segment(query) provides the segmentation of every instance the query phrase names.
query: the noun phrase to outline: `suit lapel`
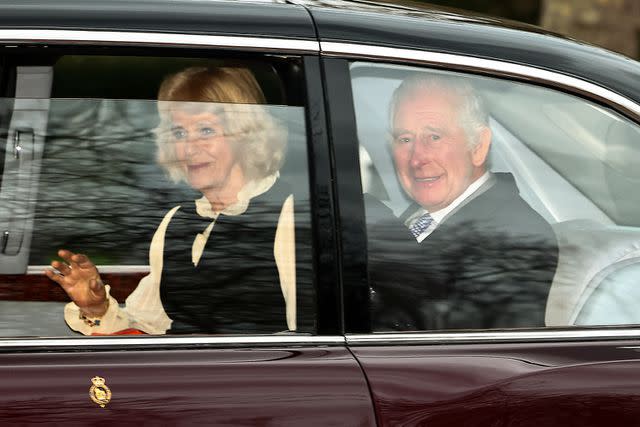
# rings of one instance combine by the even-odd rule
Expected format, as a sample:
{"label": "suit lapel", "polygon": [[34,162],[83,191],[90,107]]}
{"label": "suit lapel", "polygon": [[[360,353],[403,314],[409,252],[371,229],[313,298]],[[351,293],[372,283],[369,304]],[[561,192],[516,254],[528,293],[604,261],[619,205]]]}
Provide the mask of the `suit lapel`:
{"label": "suit lapel", "polygon": [[[498,184],[499,179],[495,176],[504,174],[492,174],[490,178],[483,184],[478,189],[465,199],[442,219],[438,223],[436,228],[422,243],[426,243],[429,239],[433,238],[446,231],[447,228],[455,226],[458,224],[474,220],[481,211],[485,216],[492,210],[499,208],[499,202],[495,199],[500,197],[500,191],[496,191],[496,187],[500,187]],[[410,216],[419,210],[421,206],[414,202],[403,212],[399,219],[404,224]],[[485,195],[482,197],[478,196]]]}

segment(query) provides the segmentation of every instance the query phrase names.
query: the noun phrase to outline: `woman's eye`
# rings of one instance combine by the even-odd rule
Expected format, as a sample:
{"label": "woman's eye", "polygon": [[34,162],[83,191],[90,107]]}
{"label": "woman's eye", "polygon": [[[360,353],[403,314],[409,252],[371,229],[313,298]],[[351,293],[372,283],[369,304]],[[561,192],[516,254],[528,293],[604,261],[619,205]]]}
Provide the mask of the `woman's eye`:
{"label": "woman's eye", "polygon": [[186,138],[187,137],[187,133],[184,129],[178,128],[176,128],[171,130],[172,135],[175,140],[181,140]]}

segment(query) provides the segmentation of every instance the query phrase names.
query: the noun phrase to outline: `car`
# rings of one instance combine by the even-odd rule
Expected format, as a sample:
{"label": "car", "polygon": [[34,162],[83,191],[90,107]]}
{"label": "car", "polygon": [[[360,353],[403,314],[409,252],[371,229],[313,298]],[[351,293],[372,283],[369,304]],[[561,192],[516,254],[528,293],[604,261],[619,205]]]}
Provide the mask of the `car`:
{"label": "car", "polygon": [[[0,421],[4,424],[133,424],[427,426],[636,425],[639,417],[640,271],[640,64],[634,60],[526,25],[414,4],[350,0],[144,0],[136,1],[25,0],[21,2],[0,1],[0,126],[3,146],[0,174]],[[287,131],[287,153],[279,175],[290,183],[295,202],[295,285],[288,298],[297,298],[286,330],[266,334],[237,323],[234,333],[161,334],[129,329],[118,333],[82,335],[69,327],[68,294],[44,274],[61,247],[89,254],[120,305],[149,273],[149,241],[170,208],[198,196],[188,185],[172,183],[157,163],[155,140],[159,124],[157,91],[164,78],[188,67],[249,68],[265,95],[264,109]],[[552,228],[558,246],[557,268],[545,300],[544,325],[529,323],[499,327],[381,328],[376,321],[376,290],[371,281],[371,213],[366,202],[367,193],[399,217],[412,202],[400,185],[390,151],[389,107],[397,87],[409,76],[420,73],[467,80],[485,100],[491,131],[490,171],[511,173],[522,198]],[[270,308],[259,297],[248,304],[231,301],[228,307],[243,312]],[[498,299],[486,304],[487,316],[505,309]],[[238,280],[238,294],[252,292],[252,285]],[[490,252],[499,266],[508,253]],[[406,298],[402,304],[418,306],[418,299]],[[464,247],[456,256],[477,254]]]}

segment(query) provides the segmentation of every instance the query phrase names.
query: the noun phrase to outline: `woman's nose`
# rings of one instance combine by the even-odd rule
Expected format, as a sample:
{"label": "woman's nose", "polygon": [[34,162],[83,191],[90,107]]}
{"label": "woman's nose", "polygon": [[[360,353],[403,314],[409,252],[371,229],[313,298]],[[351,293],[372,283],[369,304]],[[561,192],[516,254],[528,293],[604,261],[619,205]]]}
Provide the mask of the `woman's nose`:
{"label": "woman's nose", "polygon": [[190,133],[186,140],[186,153],[189,155],[195,154],[199,152],[201,147],[200,146],[200,140],[201,139],[196,136],[192,136]]}

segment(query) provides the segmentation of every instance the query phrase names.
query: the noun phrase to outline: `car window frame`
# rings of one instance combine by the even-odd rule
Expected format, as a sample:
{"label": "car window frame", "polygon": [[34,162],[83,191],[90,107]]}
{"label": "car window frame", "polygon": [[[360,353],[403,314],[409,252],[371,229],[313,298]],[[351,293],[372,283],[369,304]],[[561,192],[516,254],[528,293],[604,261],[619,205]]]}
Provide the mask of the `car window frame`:
{"label": "car window frame", "polygon": [[330,160],[328,148],[318,41],[288,38],[189,34],[181,33],[109,31],[59,30],[44,30],[40,29],[18,30],[0,29],[0,44],[7,46],[49,46],[77,48],[95,47],[116,49],[139,48],[167,49],[170,54],[186,49],[245,55],[258,54],[293,55],[300,56],[303,65],[302,84],[306,94],[305,112],[310,191],[314,284],[316,295],[316,334],[296,334],[211,336],[90,337],[79,336],[61,337],[0,338],[0,352],[68,350],[97,351],[105,349],[139,349],[160,348],[173,349],[189,347],[207,348],[214,347],[294,346],[307,345],[313,346],[344,345],[341,320],[340,295],[337,285],[338,268],[335,244],[335,222]]}
{"label": "car window frame", "polygon": [[[520,330],[429,331],[387,333],[371,331],[370,319],[354,318],[345,313],[362,313],[362,301],[367,300],[371,291],[367,282],[366,247],[366,225],[360,175],[360,160],[357,154],[358,141],[350,79],[349,64],[354,61],[365,61],[371,63],[410,66],[472,74],[535,85],[570,94],[612,109],[640,127],[640,103],[622,95],[613,90],[578,77],[568,75],[558,71],[493,59],[485,59],[467,55],[344,42],[320,41],[322,59],[327,71],[327,103],[332,120],[336,108],[341,108],[340,115],[352,117],[352,126],[340,130],[332,135],[332,140],[339,140],[341,145],[351,145],[350,149],[332,147],[336,156],[343,155],[345,164],[336,169],[336,180],[339,191],[337,196],[340,207],[339,216],[342,236],[347,235],[357,243],[348,246],[340,245],[342,263],[349,261],[350,276],[344,275],[349,280],[342,283],[344,294],[346,343],[351,346],[460,343],[505,342],[537,342],[599,340],[620,340],[636,338],[640,335],[640,325],[621,325],[600,327],[586,326],[527,328]],[[331,126],[332,133],[338,131]]]}

